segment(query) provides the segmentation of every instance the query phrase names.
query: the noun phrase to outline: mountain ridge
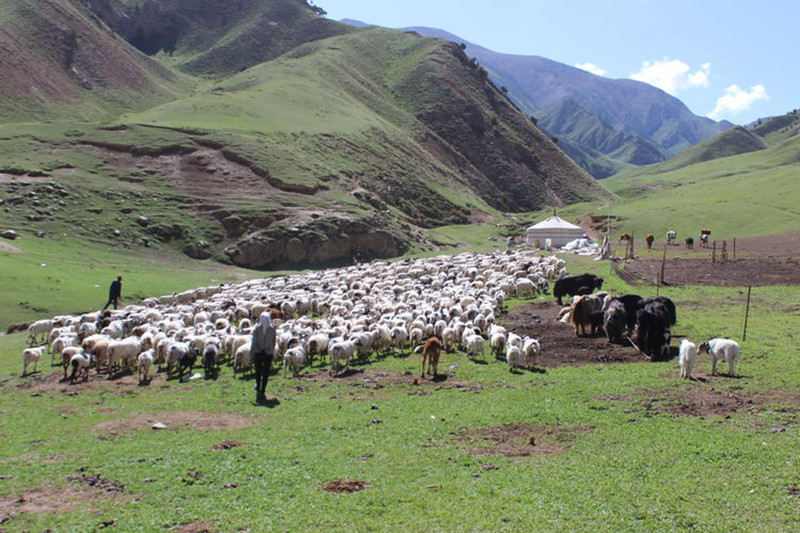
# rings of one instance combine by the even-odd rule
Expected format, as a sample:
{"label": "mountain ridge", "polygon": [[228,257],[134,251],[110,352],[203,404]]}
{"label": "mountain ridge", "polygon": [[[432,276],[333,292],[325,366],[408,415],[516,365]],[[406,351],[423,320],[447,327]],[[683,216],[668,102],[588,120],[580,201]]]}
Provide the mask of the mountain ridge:
{"label": "mountain ridge", "polygon": [[[608,161],[615,158],[621,163],[632,163],[637,165],[657,163],[731,126],[727,121],[716,123],[709,119],[695,116],[677,99],[652,86],[633,80],[613,80],[596,76],[583,70],[541,57],[498,53],[465,40],[444,30],[425,27],[409,27],[403,29],[463,44],[466,52],[477,59],[498,85],[506,88],[509,96],[523,112],[538,117],[542,128],[552,136],[571,139],[571,151],[595,177],[602,178],[614,173],[618,165]],[[588,132],[573,128],[561,129],[563,123],[584,121],[583,114],[594,115],[605,127]],[[576,116],[565,119],[561,106],[568,101],[574,102],[580,111]],[[360,27],[370,26],[362,22],[346,18],[341,22]],[[649,102],[638,109],[631,109],[630,101]],[[623,142],[631,143],[630,147],[621,150]],[[552,115],[561,113],[562,117],[557,121]],[[603,154],[606,158],[596,158],[595,152]]]}

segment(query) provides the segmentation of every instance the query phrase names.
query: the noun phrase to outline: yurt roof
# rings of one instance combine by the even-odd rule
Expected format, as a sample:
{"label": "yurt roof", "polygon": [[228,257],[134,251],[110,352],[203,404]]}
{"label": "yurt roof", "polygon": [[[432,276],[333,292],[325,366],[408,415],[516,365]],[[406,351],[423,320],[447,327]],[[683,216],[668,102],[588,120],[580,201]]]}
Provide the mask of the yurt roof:
{"label": "yurt roof", "polygon": [[528,228],[528,230],[548,230],[555,229],[578,230],[582,232],[584,230],[576,225],[570,223],[557,216],[552,216]]}

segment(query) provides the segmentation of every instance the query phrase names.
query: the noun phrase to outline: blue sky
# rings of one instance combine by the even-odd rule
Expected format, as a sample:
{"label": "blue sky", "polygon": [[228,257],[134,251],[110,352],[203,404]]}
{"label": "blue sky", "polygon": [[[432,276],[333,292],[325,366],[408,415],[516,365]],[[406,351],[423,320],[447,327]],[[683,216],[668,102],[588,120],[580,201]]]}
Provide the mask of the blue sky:
{"label": "blue sky", "polygon": [[782,114],[800,106],[800,72],[797,55],[800,50],[800,1],[794,0],[548,0],[504,0],[484,1],[462,0],[315,0],[333,20],[349,18],[392,28],[427,26],[442,29],[497,52],[542,56],[613,78],[633,78],[653,84],[680,98],[695,114],[745,124],[757,118]]}

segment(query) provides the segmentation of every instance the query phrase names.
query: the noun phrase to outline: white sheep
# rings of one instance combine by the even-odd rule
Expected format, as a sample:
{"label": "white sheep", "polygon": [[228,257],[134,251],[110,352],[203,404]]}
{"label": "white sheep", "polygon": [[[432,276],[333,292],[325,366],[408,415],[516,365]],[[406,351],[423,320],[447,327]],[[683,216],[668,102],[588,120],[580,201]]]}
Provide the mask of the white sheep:
{"label": "white sheep", "polygon": [[251,344],[249,339],[247,343],[242,344],[235,350],[233,366],[234,374],[239,370],[244,371],[252,367],[253,365],[253,360],[251,352]]}
{"label": "white sheep", "polygon": [[707,342],[702,343],[698,348],[699,353],[705,352],[709,354],[712,360],[712,375],[716,375],[716,370],[717,362],[724,358],[727,361],[729,368],[728,376],[734,377],[734,361],[740,357],[740,347],[735,341],[728,339],[715,338]]}
{"label": "white sheep", "polygon": [[287,369],[291,368],[293,376],[297,377],[301,369],[305,359],[305,351],[302,345],[296,345],[286,351],[283,355],[283,361],[284,377],[286,377]]}
{"label": "white sheep", "polygon": [[522,352],[517,346],[513,345],[509,345],[506,351],[506,359],[510,370],[521,366],[522,358]]}
{"label": "white sheep", "polygon": [[34,368],[33,372],[36,373],[36,367],[42,356],[46,347],[44,346],[39,347],[24,349],[23,354],[23,372],[22,376],[27,375],[27,367],[33,362]]}
{"label": "white sheep", "polygon": [[481,335],[473,334],[474,335],[469,335],[465,338],[465,342],[466,352],[471,355],[480,355],[482,359],[484,355],[484,340]]}
{"label": "white sheep", "polygon": [[139,337],[134,336],[119,340],[113,340],[109,342],[107,351],[109,368],[113,368],[118,365],[122,368],[132,368],[136,362],[138,355],[141,351],[141,341]]}
{"label": "white sheep", "polygon": [[29,325],[28,330],[29,335],[28,340],[29,345],[37,344],[37,336],[42,334],[42,343],[49,333],[53,330],[54,326],[53,320],[39,320]]}
{"label": "white sheep", "polygon": [[539,340],[532,338],[525,338],[523,343],[522,352],[523,356],[534,365],[539,354],[541,349],[541,346]]}
{"label": "white sheep", "polygon": [[333,339],[329,346],[329,353],[331,357],[331,361],[332,367],[330,373],[332,376],[338,373],[338,367],[340,362],[343,362],[346,369],[353,354],[355,353],[356,349],[355,343],[349,340],[345,340],[341,338]]}
{"label": "white sheep", "polygon": [[150,380],[149,374],[154,362],[155,357],[154,356],[155,350],[151,348],[138,355],[137,364],[139,376],[139,382],[142,383],[149,382]]}
{"label": "white sheep", "polygon": [[683,339],[680,346],[679,353],[680,377],[686,379],[691,379],[692,370],[697,356],[697,349],[696,345],[687,339]]}

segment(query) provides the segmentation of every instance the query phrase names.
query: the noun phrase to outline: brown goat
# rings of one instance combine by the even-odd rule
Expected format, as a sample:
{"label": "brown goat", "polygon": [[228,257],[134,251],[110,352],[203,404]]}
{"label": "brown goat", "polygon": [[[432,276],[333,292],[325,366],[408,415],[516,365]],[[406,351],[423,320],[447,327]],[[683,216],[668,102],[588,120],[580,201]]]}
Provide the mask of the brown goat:
{"label": "brown goat", "polygon": [[426,361],[427,359],[429,373],[435,378],[438,376],[438,363],[441,350],[441,341],[436,337],[430,337],[422,347],[422,372],[420,377],[424,378],[426,373],[425,370]]}

